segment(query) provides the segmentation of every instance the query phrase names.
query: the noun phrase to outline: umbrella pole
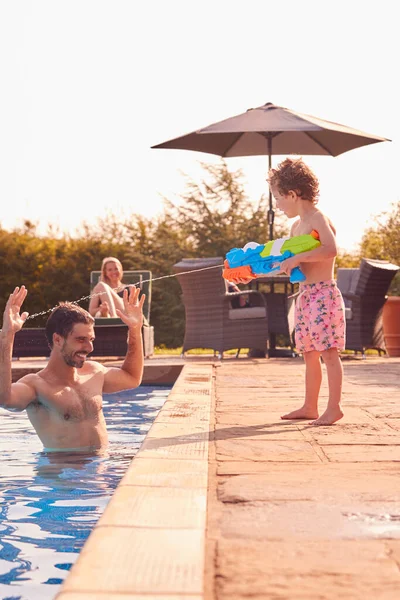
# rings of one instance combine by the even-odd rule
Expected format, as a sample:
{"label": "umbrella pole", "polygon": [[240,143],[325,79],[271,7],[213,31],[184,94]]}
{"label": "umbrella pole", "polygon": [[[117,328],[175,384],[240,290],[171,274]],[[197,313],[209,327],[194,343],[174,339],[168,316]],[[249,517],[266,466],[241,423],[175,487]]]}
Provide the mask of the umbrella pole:
{"label": "umbrella pole", "polygon": [[[273,240],[274,213],[272,202],[272,195],[271,188],[269,185],[269,209],[267,214],[268,218],[269,232],[269,240]],[[269,171],[272,166],[272,138],[268,136],[268,159]]]}

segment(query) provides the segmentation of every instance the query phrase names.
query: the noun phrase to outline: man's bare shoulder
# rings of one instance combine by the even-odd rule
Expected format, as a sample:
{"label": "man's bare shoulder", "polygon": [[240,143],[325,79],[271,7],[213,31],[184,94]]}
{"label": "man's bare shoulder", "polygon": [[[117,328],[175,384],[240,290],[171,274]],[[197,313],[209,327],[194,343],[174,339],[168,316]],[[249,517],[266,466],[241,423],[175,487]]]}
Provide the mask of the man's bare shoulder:
{"label": "man's bare shoulder", "polygon": [[41,373],[45,370],[43,369],[35,373],[30,373],[25,375],[17,380],[15,383],[21,383],[29,386],[36,389],[37,384],[41,381]]}
{"label": "man's bare shoulder", "polygon": [[[53,378],[54,374],[52,370],[47,366],[36,373],[30,373],[25,375],[19,379],[16,383],[23,383],[32,387],[36,389],[38,385],[42,384],[44,382],[49,383]],[[80,371],[80,373],[87,375],[87,374],[106,373],[109,369],[97,361],[92,360],[88,360]]]}
{"label": "man's bare shoulder", "polygon": [[85,370],[95,372],[107,372],[108,368],[109,367],[107,367],[101,363],[93,359],[88,359],[84,366]]}
{"label": "man's bare shoulder", "polygon": [[78,376],[82,376],[86,378],[89,377],[99,375],[101,374],[103,378],[109,370],[109,367],[107,367],[103,364],[97,361],[92,359],[88,359],[85,363],[81,369],[78,369]]}

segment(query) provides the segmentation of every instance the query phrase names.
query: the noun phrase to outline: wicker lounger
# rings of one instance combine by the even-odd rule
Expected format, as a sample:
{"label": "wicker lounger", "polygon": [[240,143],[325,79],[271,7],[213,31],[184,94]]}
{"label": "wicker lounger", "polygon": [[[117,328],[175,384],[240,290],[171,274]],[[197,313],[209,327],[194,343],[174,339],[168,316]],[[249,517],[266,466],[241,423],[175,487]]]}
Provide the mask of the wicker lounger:
{"label": "wicker lounger", "polygon": [[[182,299],[185,309],[185,333],[183,345],[183,353],[190,349],[199,348],[211,349],[219,353],[221,357],[224,351],[230,349],[253,348],[267,350],[268,338],[268,319],[265,299],[259,291],[249,290],[237,293],[228,293],[226,283],[222,276],[223,259],[219,257],[208,258],[184,259],[174,265],[183,294]],[[246,308],[232,308],[231,300],[239,294],[246,294],[249,298],[250,306]]]}
{"label": "wicker lounger", "polygon": [[359,269],[338,268],[337,273],[337,284],[342,293],[346,309],[346,348],[364,354],[366,349],[376,349],[380,354],[386,352],[383,331],[382,313],[388,290],[393,279],[400,268],[390,262],[363,258]]}

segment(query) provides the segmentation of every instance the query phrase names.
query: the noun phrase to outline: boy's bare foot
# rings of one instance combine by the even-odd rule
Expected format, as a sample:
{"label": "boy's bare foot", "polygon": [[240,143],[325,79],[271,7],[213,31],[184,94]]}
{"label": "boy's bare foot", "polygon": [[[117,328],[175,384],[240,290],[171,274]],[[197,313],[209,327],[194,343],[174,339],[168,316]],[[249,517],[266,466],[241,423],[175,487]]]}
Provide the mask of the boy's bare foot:
{"label": "boy's bare foot", "polygon": [[301,408],[281,416],[281,419],[287,420],[302,419],[318,419],[318,414],[317,409],[312,409],[308,407],[304,406]]}
{"label": "boy's bare foot", "polygon": [[316,420],[311,423],[314,426],[325,426],[332,425],[343,417],[343,413],[339,407],[334,408],[329,408]]}

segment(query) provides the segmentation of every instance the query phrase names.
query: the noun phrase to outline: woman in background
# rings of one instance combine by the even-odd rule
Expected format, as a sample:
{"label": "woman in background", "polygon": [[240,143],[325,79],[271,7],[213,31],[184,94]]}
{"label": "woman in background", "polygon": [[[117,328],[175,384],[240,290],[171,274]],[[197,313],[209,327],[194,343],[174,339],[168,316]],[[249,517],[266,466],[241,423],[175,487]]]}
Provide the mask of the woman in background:
{"label": "woman in background", "polygon": [[121,263],[117,258],[111,257],[107,257],[102,260],[101,272],[99,281],[92,290],[93,295],[90,300],[89,307],[89,313],[94,317],[117,317],[116,308],[123,310],[123,302],[122,298],[123,290],[128,286],[122,282],[123,276],[123,268]]}

